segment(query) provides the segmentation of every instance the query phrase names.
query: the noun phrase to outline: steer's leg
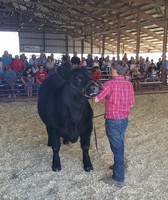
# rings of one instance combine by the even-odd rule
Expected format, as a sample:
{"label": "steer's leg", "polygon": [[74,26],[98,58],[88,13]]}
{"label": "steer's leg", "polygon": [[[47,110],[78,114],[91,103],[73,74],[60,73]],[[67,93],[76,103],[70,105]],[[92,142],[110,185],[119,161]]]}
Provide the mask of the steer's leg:
{"label": "steer's leg", "polygon": [[52,146],[53,153],[52,168],[53,171],[60,171],[61,169],[61,165],[59,153],[61,144],[60,139],[60,138],[57,134],[55,129],[52,128],[47,126],[48,138],[48,142],[50,146]]}
{"label": "steer's leg", "polygon": [[85,130],[85,132],[82,132],[81,136],[80,137],[81,149],[82,147],[83,153],[83,158],[84,170],[87,172],[91,172],[89,171],[93,170],[93,168],[90,158],[89,154],[90,140],[92,129],[92,124],[90,124]]}

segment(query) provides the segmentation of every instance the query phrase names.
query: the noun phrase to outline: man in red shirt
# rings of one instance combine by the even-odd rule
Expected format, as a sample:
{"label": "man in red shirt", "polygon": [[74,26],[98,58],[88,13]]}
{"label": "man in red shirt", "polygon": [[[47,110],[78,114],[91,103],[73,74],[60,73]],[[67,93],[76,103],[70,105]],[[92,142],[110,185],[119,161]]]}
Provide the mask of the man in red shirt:
{"label": "man in red shirt", "polygon": [[20,59],[18,55],[16,55],[15,58],[12,63],[12,68],[16,73],[17,75],[21,75],[22,74],[25,67],[25,62],[24,64],[23,60]]}
{"label": "man in red shirt", "polygon": [[105,98],[105,125],[107,137],[108,137],[111,149],[114,155],[114,160],[113,173],[112,177],[108,177],[101,179],[106,183],[120,187],[125,186],[124,177],[125,179],[124,166],[124,142],[125,134],[128,123],[128,117],[130,113],[130,108],[134,106],[135,100],[133,87],[131,82],[125,79],[124,75],[125,75],[129,67],[122,61],[115,61],[112,65],[112,80],[106,82],[102,87],[102,89],[99,95],[95,97],[95,102],[101,102]]}

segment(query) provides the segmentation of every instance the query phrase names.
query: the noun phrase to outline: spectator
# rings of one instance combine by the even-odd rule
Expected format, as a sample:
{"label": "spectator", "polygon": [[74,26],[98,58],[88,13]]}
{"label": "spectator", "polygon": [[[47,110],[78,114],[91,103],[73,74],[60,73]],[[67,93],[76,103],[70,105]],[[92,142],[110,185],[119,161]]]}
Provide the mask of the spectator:
{"label": "spectator", "polygon": [[35,62],[32,67],[32,71],[34,75],[35,75],[35,74],[39,69],[38,64],[39,63]]}
{"label": "spectator", "polygon": [[31,66],[35,65],[33,64],[37,62],[36,59],[36,55],[33,54],[31,58],[29,60],[29,65]]}
{"label": "spectator", "polygon": [[16,72],[17,76],[21,76],[21,74],[22,74],[25,67],[25,64],[23,60],[18,57],[20,56],[16,55],[15,54],[15,58],[12,63],[12,69]]}
{"label": "spectator", "polygon": [[35,77],[36,82],[37,86],[37,89],[39,89],[41,84],[42,84],[44,80],[48,77],[48,74],[45,70],[44,72],[44,68],[42,64],[39,68],[39,71],[36,72]]}
{"label": "spectator", "polygon": [[12,57],[10,56],[9,55],[8,51],[4,51],[4,53],[0,60],[3,62],[5,70],[6,68],[6,66],[11,65],[12,61]]}
{"label": "spectator", "polygon": [[146,63],[145,64],[145,59],[143,58],[140,63],[140,71],[141,75],[143,75],[147,74],[148,69]]}
{"label": "spectator", "polygon": [[109,56],[108,56],[104,59],[101,70],[102,74],[107,74],[109,70],[109,69],[111,66],[110,59],[109,61]]}
{"label": "spectator", "polygon": [[32,96],[32,92],[34,83],[34,78],[32,70],[32,66],[31,68],[30,66],[26,68],[23,73],[21,79],[24,84],[26,89],[27,89],[27,95],[28,97]]}
{"label": "spectator", "polygon": [[79,66],[82,67],[86,67],[87,65],[85,58],[83,57],[81,61],[80,62]]}
{"label": "spectator", "polygon": [[71,59],[71,63],[73,68],[78,67],[79,67],[80,62],[80,58],[77,56],[77,52],[74,52],[74,54],[72,58]]}
{"label": "spectator", "polygon": [[127,64],[128,64],[128,60],[127,53],[125,53],[122,59],[122,61],[126,63]]}
{"label": "spectator", "polygon": [[147,68],[151,65],[150,64],[149,57],[146,57],[145,64],[146,62]]}
{"label": "spectator", "polygon": [[86,67],[89,71],[92,70],[93,64],[93,60],[91,54],[88,54],[86,61],[87,66]]}
{"label": "spectator", "polygon": [[54,58],[54,54],[52,52],[50,56],[49,56],[52,62],[55,63],[56,62]]}
{"label": "spectator", "polygon": [[111,63],[112,65],[116,60],[116,58],[113,56]]}
{"label": "spectator", "polygon": [[47,60],[46,57],[47,56],[43,53],[41,53],[39,58],[36,59],[38,60],[36,60],[38,64],[38,66],[43,66],[45,70]]}
{"label": "spectator", "polygon": [[3,62],[0,61],[0,85],[4,84],[3,83],[3,76],[4,66]]}
{"label": "spectator", "polygon": [[141,78],[140,67],[138,62],[132,72],[132,79],[131,79],[134,85],[135,90],[137,90],[141,88],[141,83],[140,85]]}
{"label": "spectator", "polygon": [[20,55],[20,60],[22,60],[23,61],[25,65],[24,69],[26,69],[29,65],[28,60],[27,62],[27,58],[24,53]]}
{"label": "spectator", "polygon": [[53,74],[54,67],[55,65],[54,60],[53,62],[49,56],[46,64],[46,71],[47,71],[49,76]]}
{"label": "spectator", "polygon": [[92,70],[91,69],[90,73],[92,77],[93,81],[98,82],[99,82],[100,78],[100,67],[98,57],[97,56],[94,58]]}
{"label": "spectator", "polygon": [[67,62],[70,62],[71,60],[69,54],[69,52],[67,51],[64,56],[65,56]]}
{"label": "spectator", "polygon": [[101,70],[102,66],[104,60],[104,56],[103,53],[99,59],[99,64]]}
{"label": "spectator", "polygon": [[56,73],[57,73],[58,66],[59,65],[55,64],[53,69],[54,70],[50,71],[50,75],[48,76],[51,76]]}
{"label": "spectator", "polygon": [[10,99],[12,94],[15,98],[16,97],[15,92],[14,92],[16,80],[17,76],[15,71],[13,70],[12,69],[11,65],[6,66],[6,69],[3,73],[3,80],[5,85],[4,86],[5,90],[7,90],[8,96]]}
{"label": "spectator", "polygon": [[158,71],[160,72],[162,68],[162,59],[160,57],[156,65]]}
{"label": "spectator", "polygon": [[133,71],[136,65],[136,62],[133,56],[131,56],[131,58],[128,62],[128,65],[131,73]]}

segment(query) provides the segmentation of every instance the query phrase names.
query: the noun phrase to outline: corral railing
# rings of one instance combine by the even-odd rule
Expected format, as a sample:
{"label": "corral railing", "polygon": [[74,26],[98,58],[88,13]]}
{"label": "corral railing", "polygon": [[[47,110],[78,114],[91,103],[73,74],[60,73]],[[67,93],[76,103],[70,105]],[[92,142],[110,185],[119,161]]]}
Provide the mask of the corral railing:
{"label": "corral railing", "polygon": [[39,85],[35,84],[32,85],[32,88],[31,88],[24,84],[16,84],[12,86],[11,86],[7,84],[3,84],[1,85],[0,86],[0,101],[2,102],[11,101],[15,101],[20,99],[25,100],[37,100],[38,96],[38,91]]}
{"label": "corral railing", "polygon": [[[1,84],[0,87],[0,102],[9,102],[22,100],[21,101],[33,100],[37,101],[38,97],[38,91],[39,85],[37,84],[33,84],[31,89],[26,85],[21,83],[17,83],[13,86],[12,86],[5,84]],[[140,91],[151,89],[157,90],[158,89],[167,89],[167,83],[165,87],[165,85],[162,80],[156,81],[152,81],[149,79],[145,79],[140,82],[141,86],[141,87]],[[101,74],[100,81],[102,84],[111,79],[111,74]],[[134,83],[131,79],[130,81],[131,81],[133,85],[134,87]]]}

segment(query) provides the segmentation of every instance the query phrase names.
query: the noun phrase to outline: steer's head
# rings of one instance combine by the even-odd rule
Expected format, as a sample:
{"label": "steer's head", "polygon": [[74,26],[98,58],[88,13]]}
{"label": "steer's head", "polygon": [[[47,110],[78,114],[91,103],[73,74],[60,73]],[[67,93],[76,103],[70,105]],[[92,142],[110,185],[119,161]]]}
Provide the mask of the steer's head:
{"label": "steer's head", "polygon": [[70,80],[72,87],[76,88],[81,93],[85,96],[89,98],[90,97],[96,96],[100,91],[100,89],[97,83],[93,82],[92,79],[91,75],[88,72],[85,68],[79,68],[72,70],[71,75],[71,80]]}

